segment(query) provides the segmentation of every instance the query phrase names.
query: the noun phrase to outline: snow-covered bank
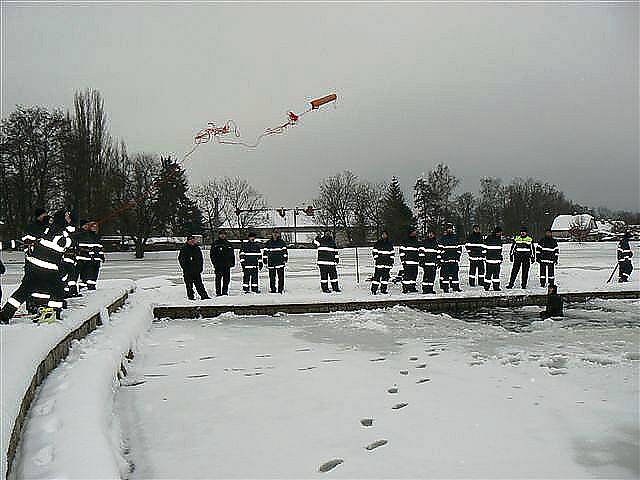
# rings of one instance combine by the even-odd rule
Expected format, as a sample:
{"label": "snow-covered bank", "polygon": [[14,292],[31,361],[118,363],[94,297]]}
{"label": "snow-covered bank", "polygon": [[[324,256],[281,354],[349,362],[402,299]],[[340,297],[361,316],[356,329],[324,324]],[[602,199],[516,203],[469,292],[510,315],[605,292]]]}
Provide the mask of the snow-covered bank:
{"label": "snow-covered bank", "polygon": [[[156,322],[129,370],[140,383],[120,391],[119,400],[134,478],[311,478],[326,476],[342,478],[637,478],[640,473],[640,426],[638,418],[640,302],[600,301],[570,308],[566,320],[534,322],[519,333],[483,324],[401,308],[345,313],[267,317],[237,317],[230,314],[210,321],[194,320]],[[320,466],[333,460],[344,460],[328,473],[318,472]],[[371,418],[370,428],[361,424]]]}
{"label": "snow-covered bank", "polygon": [[[134,287],[133,282],[125,280],[109,280],[100,282],[98,291],[86,293],[82,298],[70,299],[70,308],[64,312],[63,319],[53,324],[41,325],[33,324],[30,318],[15,318],[9,326],[0,326],[1,388],[0,402],[1,420],[1,472],[4,479],[7,469],[7,452],[14,424],[19,413],[22,400],[40,364],[54,347],[71,332],[89,318],[102,312],[106,306],[112,303]],[[7,289],[11,293],[13,287]]]}
{"label": "snow-covered bank", "polygon": [[135,352],[137,339],[147,330],[152,320],[149,304],[161,294],[153,288],[150,282],[146,282],[146,289],[137,289],[123,308],[112,315],[103,326],[75,344],[66,361],[51,373],[39,391],[26,423],[21,446],[12,473],[12,478],[121,478],[126,476],[129,468],[123,456],[117,417],[113,409],[114,396],[120,386],[117,374],[124,357],[130,349]]}

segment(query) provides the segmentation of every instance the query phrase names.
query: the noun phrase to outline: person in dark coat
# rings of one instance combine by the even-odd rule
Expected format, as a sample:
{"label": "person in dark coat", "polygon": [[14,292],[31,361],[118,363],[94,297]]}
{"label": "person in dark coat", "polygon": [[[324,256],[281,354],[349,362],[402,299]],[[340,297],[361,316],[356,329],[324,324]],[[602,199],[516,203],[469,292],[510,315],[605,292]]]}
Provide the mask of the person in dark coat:
{"label": "person in dark coat", "polygon": [[421,265],[423,269],[422,286],[422,292],[425,294],[431,294],[436,293],[434,289],[438,267],[440,267],[441,261],[441,250],[434,230],[430,228],[425,239],[420,248],[421,260]]}
{"label": "person in dark coat", "polygon": [[477,285],[483,287],[485,282],[485,261],[486,249],[484,243],[484,239],[480,229],[479,225],[473,225],[473,229],[467,238],[465,246],[469,259],[469,265],[470,263],[468,278],[469,286],[473,287]]}
{"label": "person in dark coat", "polygon": [[314,240],[314,244],[317,249],[317,264],[320,270],[321,288],[324,293],[331,293],[330,284],[334,292],[341,292],[338,282],[337,267],[339,260],[337,245],[331,234],[327,229],[322,236],[318,235]]}
{"label": "person in dark coat", "polygon": [[502,228],[498,226],[494,228],[493,234],[487,236],[484,242],[486,251],[485,260],[485,291],[489,291],[492,286],[494,291],[500,291],[500,274],[501,264],[503,260],[502,249],[503,251],[502,236],[503,232]]}
{"label": "person in dark coat", "polygon": [[618,245],[617,251],[617,255],[619,271],[619,282],[622,283],[629,281],[629,278],[633,270],[633,265],[631,259],[633,255],[629,242],[631,238],[630,232],[626,232]]}
{"label": "person in dark coat", "polygon": [[64,287],[60,276],[62,260],[65,250],[71,246],[71,241],[65,228],[66,224],[63,212],[58,212],[53,216],[53,221],[42,238],[34,245],[30,254],[26,257],[25,268],[25,273],[20,285],[17,289],[9,298],[0,312],[0,323],[8,323],[22,303],[31,297],[35,303],[36,307],[47,307],[54,310],[57,318],[60,318],[61,311],[66,305],[64,298]]}
{"label": "person in dark coat", "polygon": [[263,268],[261,244],[256,241],[256,233],[252,231],[248,235],[248,239],[242,243],[239,254],[240,262],[243,272],[243,289],[245,293],[253,292],[254,293],[260,293],[259,284],[259,270]]}
{"label": "person in dark coat", "polygon": [[[284,288],[285,266],[288,260],[288,252],[286,243],[281,238],[280,232],[277,228],[273,230],[271,239],[267,241],[263,250],[263,263],[267,265],[269,275],[270,289],[271,293],[283,293]],[[276,286],[277,279],[277,288]]]}
{"label": "person in dark coat", "polygon": [[98,233],[98,223],[94,221],[87,221],[81,221],[82,230],[77,234],[77,252],[76,257],[79,274],[79,281],[77,282],[78,290],[82,287],[86,287],[89,290],[96,290],[99,273],[101,266],[105,259],[103,247],[99,240]]}
{"label": "person in dark coat", "polygon": [[190,300],[194,300],[194,285],[202,300],[210,298],[203,284],[201,276],[204,265],[202,252],[197,240],[194,236],[188,236],[186,241],[179,251],[178,260],[183,272],[183,277],[186,285],[187,295]]}
{"label": "person in dark coat", "polygon": [[459,263],[462,252],[462,246],[459,241],[457,236],[454,232],[454,228],[452,224],[448,224],[444,235],[440,238],[439,242],[441,253],[442,265],[440,275],[440,281],[442,290],[446,293],[451,289],[456,292],[460,292],[459,271]]}
{"label": "person in dark coat", "polygon": [[34,221],[27,226],[21,239],[26,256],[30,254],[38,240],[44,236],[45,232],[49,226],[49,222],[50,218],[44,208],[36,208],[34,212]]}
{"label": "person in dark coat", "polygon": [[520,228],[520,233],[515,237],[510,250],[510,259],[513,263],[509,283],[506,288],[509,289],[513,288],[519,272],[522,269],[521,285],[524,290],[527,286],[530,265],[535,259],[535,251],[532,237],[528,235],[528,229],[524,226]]}
{"label": "person in dark coat", "polygon": [[536,259],[540,267],[540,283],[541,287],[545,287],[547,284],[552,286],[555,282],[555,266],[558,262],[559,250],[557,239],[553,238],[551,229],[547,229],[543,238],[540,239],[536,247],[537,252]]}
{"label": "person in dark coat", "polygon": [[[0,259],[0,276],[4,275],[6,273],[6,269],[4,263],[3,264],[1,257]],[[2,283],[0,280],[0,304],[2,300]]]}
{"label": "person in dark coat", "polygon": [[411,227],[408,232],[408,236],[400,246],[399,251],[400,260],[402,265],[402,289],[403,293],[412,293],[417,292],[416,282],[419,268],[421,261],[420,245],[417,236],[416,228]]}
{"label": "person in dark coat", "polygon": [[543,319],[554,317],[560,317],[564,316],[563,311],[563,299],[559,294],[558,296],[557,287],[555,284],[549,284],[548,290],[547,299],[546,309],[540,313],[540,317]]}
{"label": "person in dark coat", "polygon": [[375,268],[371,286],[371,290],[372,294],[376,295],[379,287],[382,294],[386,294],[388,290],[388,285],[390,276],[390,272],[394,264],[394,257],[395,253],[393,244],[389,239],[388,232],[386,230],[382,232],[381,237],[373,246],[372,253],[374,260]]}
{"label": "person in dark coat", "polygon": [[215,272],[215,282],[216,296],[228,295],[230,279],[230,271],[235,265],[235,256],[233,246],[227,239],[225,230],[219,230],[217,238],[212,245],[210,252],[210,256]]}

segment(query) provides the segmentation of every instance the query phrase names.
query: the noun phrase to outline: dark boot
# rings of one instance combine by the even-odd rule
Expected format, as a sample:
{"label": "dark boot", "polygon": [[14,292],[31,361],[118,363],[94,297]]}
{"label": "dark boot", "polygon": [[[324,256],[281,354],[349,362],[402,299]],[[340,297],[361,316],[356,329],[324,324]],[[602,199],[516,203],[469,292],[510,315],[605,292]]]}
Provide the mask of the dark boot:
{"label": "dark boot", "polygon": [[513,283],[512,285],[511,283],[507,285],[506,288],[507,289],[512,289],[513,287]]}
{"label": "dark boot", "polygon": [[371,292],[373,295],[377,295],[378,285],[372,283],[371,288]]}
{"label": "dark boot", "polygon": [[476,281],[475,283],[475,278],[471,277],[469,279],[469,286],[474,287],[475,287]]}

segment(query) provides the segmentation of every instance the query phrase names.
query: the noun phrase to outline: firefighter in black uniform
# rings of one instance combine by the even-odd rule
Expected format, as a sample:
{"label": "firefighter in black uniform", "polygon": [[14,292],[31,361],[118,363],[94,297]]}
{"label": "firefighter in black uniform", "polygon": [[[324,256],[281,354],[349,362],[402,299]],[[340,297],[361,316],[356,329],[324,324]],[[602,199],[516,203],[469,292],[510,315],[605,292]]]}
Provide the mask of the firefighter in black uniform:
{"label": "firefighter in black uniform", "polygon": [[240,259],[240,263],[243,271],[243,289],[245,293],[253,292],[260,293],[258,280],[259,272],[263,267],[261,245],[256,240],[256,233],[252,231],[248,233],[248,240],[244,241],[241,246],[239,255]]}
{"label": "firefighter in black uniform", "polygon": [[492,286],[494,291],[500,291],[500,270],[503,259],[502,250],[503,252],[503,245],[502,236],[503,232],[501,227],[495,227],[493,234],[486,237],[484,243],[486,251],[485,260],[486,267],[485,270],[485,282],[484,287],[486,291],[489,291]]}
{"label": "firefighter in black uniform", "polygon": [[324,293],[330,293],[329,282],[334,292],[340,292],[337,273],[337,265],[339,261],[338,249],[335,241],[329,231],[325,231],[323,235],[315,238],[314,243],[317,248],[317,264],[320,270],[321,288]]}
{"label": "firefighter in black uniform", "polygon": [[[3,264],[1,257],[0,259],[0,276],[4,275],[6,273],[6,269],[4,263]],[[0,303],[2,299],[2,283],[0,280]]]}
{"label": "firefighter in black uniform", "polygon": [[629,242],[631,236],[630,232],[626,232],[618,244],[617,253],[619,272],[619,282],[621,283],[629,281],[629,277],[633,271],[633,267],[631,259],[633,255]]}
{"label": "firefighter in black uniform", "polygon": [[524,226],[520,228],[520,233],[515,237],[510,250],[510,261],[513,262],[509,283],[506,288],[509,289],[513,288],[518,274],[522,267],[522,272],[521,285],[523,289],[527,287],[529,269],[531,264],[535,259],[535,251],[532,237],[528,235],[528,229]]}
{"label": "firefighter in black uniform", "polygon": [[537,252],[536,259],[540,267],[540,283],[541,287],[555,284],[555,266],[558,262],[559,250],[557,239],[553,238],[551,230],[547,229],[544,236],[539,241],[536,247]]}
{"label": "firefighter in black uniform", "polygon": [[30,296],[38,307],[50,307],[55,311],[56,317],[60,319],[60,314],[65,305],[64,298],[64,289],[60,276],[60,269],[63,255],[66,249],[70,247],[71,242],[65,229],[66,223],[64,217],[64,212],[57,212],[54,216],[53,221],[42,238],[33,246],[31,253],[27,256],[25,264],[25,274],[19,287],[9,298],[0,313],[0,323],[8,323],[22,303],[24,303]]}
{"label": "firefighter in black uniform", "polygon": [[212,245],[210,252],[210,257],[215,270],[215,282],[216,296],[228,295],[230,279],[230,269],[235,266],[235,256],[233,246],[226,238],[226,231],[221,229],[218,233],[218,237]]}
{"label": "firefighter in black uniform", "polygon": [[454,228],[452,224],[448,224],[445,233],[440,239],[439,243],[441,251],[441,260],[442,264],[440,276],[441,287],[446,294],[450,288],[454,291],[460,292],[459,271],[459,263],[462,252],[462,246],[459,241],[457,236],[454,232]]}
{"label": "firefighter in black uniform", "polygon": [[[21,240],[23,244],[23,248],[25,255],[25,260],[32,252],[36,244],[45,234],[50,224],[50,218],[44,208],[36,208],[34,212],[34,221],[27,226]],[[30,295],[26,301],[26,305],[28,313],[36,313],[37,307]]]}
{"label": "firefighter in black uniform", "polygon": [[96,290],[98,276],[101,265],[105,258],[102,244],[99,242],[97,233],[98,227],[97,222],[87,222],[82,222],[82,232],[79,233],[77,238],[78,242],[78,254],[76,255],[80,277],[78,284],[78,288],[85,286],[89,290]]}
{"label": "firefighter in black uniform", "polygon": [[478,286],[484,287],[485,279],[485,259],[486,251],[482,234],[479,225],[474,225],[472,232],[467,238],[465,246],[469,259],[470,264],[469,269],[468,282],[471,287]]}
{"label": "firefighter in black uniform", "polygon": [[[263,250],[263,261],[267,266],[269,275],[270,289],[271,293],[278,293],[282,294],[284,290],[285,270],[285,266],[288,260],[288,252],[286,244],[281,238],[280,230],[274,229],[271,239],[267,241]],[[277,288],[276,286],[277,279]]]}
{"label": "firefighter in black uniform", "polygon": [[430,294],[435,293],[434,287],[435,285],[437,270],[441,263],[441,250],[437,240],[435,232],[431,229],[429,229],[427,236],[420,248],[421,260],[421,265],[423,269],[422,286],[422,292],[425,294]]}
{"label": "firefighter in black uniform", "polygon": [[68,298],[81,296],[78,291],[77,284],[79,273],[77,262],[78,244],[78,231],[74,224],[76,220],[72,211],[68,210],[65,214],[66,230],[72,243],[63,256],[62,272],[62,279],[64,283],[65,298]]}
{"label": "firefighter in black uniform", "polygon": [[409,230],[407,237],[399,249],[400,260],[402,265],[402,289],[403,293],[412,293],[417,292],[416,282],[420,263],[421,263],[420,246],[417,236],[417,232],[415,228],[411,227]]}
{"label": "firefighter in black uniform", "polygon": [[388,291],[388,285],[390,277],[390,271],[394,264],[394,259],[395,253],[393,244],[389,239],[388,231],[382,231],[381,237],[374,245],[372,251],[375,267],[374,274],[371,286],[371,291],[375,296],[380,286],[380,292],[385,295]]}
{"label": "firefighter in black uniform", "polygon": [[205,288],[201,277],[204,266],[204,262],[202,252],[197,240],[193,235],[189,235],[186,240],[185,244],[181,248],[178,256],[178,260],[183,272],[183,277],[186,287],[188,300],[195,300],[194,287],[203,301],[210,298]]}

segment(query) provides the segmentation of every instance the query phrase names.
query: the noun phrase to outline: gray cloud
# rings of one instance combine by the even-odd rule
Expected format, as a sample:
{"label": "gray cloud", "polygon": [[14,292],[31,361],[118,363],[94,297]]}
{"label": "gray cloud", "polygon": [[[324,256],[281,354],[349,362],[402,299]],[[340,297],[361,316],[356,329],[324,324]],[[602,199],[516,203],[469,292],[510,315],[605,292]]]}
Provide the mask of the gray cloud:
{"label": "gray cloud", "polygon": [[638,4],[612,5],[326,4],[222,4],[61,6],[4,4],[3,15],[2,115],[21,103],[70,107],[74,90],[88,86],[103,91],[113,133],[126,141],[132,151],[183,153],[189,148],[193,133],[210,121],[236,120],[245,136],[252,139],[265,128],[283,121],[287,110],[301,111],[309,99],[336,90],[340,97],[338,105],[308,116],[285,136],[268,138],[256,152],[219,145],[203,145],[187,164],[194,181],[219,175],[242,175],[254,183],[274,205],[303,201],[314,196],[318,179],[346,168],[368,179],[381,180],[397,174],[408,190],[417,175],[443,160],[463,179],[463,189],[477,190],[479,176],[533,176],[558,184],[573,199],[585,203],[630,209],[639,209]]}

